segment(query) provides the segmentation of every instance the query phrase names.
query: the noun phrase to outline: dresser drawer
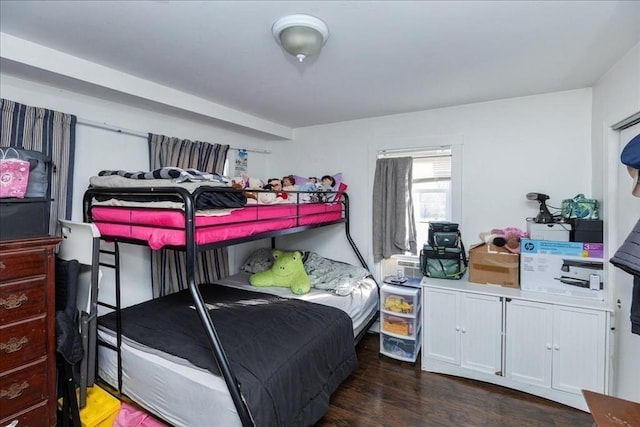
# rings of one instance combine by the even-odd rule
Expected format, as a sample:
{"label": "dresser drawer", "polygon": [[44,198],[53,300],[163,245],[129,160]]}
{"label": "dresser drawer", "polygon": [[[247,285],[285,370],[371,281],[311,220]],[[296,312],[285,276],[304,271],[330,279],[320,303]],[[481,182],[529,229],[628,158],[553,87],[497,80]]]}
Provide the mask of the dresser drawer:
{"label": "dresser drawer", "polygon": [[32,320],[0,326],[0,372],[6,371],[17,367],[24,363],[34,360],[46,355],[46,318],[44,316]]}
{"label": "dresser drawer", "polygon": [[47,265],[48,258],[46,249],[38,248],[37,249],[18,251],[0,254],[0,278],[3,282],[15,279],[38,275],[47,273],[48,263]]}
{"label": "dresser drawer", "polygon": [[4,419],[0,420],[0,426],[6,426],[15,421],[18,421],[17,427],[39,427],[51,425],[53,423],[47,422],[49,414],[47,406],[44,401],[41,404],[35,407],[31,407],[29,410],[16,414]]}
{"label": "dresser drawer", "polygon": [[4,374],[0,376],[0,418],[5,418],[24,409],[37,404],[47,399],[48,394],[47,385],[48,378],[47,371],[47,360],[45,359],[35,364],[30,364],[19,370],[14,371],[9,374]]}
{"label": "dresser drawer", "polygon": [[34,277],[34,278],[0,284],[0,324],[10,323],[35,316],[44,314],[46,311],[46,294],[47,280],[45,276]]}

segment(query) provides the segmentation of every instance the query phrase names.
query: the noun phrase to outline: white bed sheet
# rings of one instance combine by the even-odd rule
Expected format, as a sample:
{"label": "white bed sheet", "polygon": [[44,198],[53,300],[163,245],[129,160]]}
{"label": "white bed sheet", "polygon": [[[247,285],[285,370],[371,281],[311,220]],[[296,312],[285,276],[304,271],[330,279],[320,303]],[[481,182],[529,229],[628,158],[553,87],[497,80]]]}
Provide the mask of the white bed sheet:
{"label": "white bed sheet", "polygon": [[289,288],[279,287],[263,287],[257,288],[249,284],[250,273],[241,272],[223,279],[215,281],[226,286],[267,293],[276,295],[285,298],[294,298],[330,306],[341,309],[349,315],[352,319],[355,337],[365,328],[369,321],[378,312],[378,287],[376,283],[373,279],[367,278],[360,281],[359,286],[355,288],[351,294],[346,296],[340,296],[332,294],[326,291],[312,288],[309,293],[302,295],[293,294]]}
{"label": "white bed sheet", "polygon": [[[175,426],[202,426],[209,425],[232,426],[241,425],[233,402],[223,379],[203,369],[196,367],[186,360],[143,345],[123,337],[121,348],[122,362],[122,392],[148,410]],[[296,298],[335,307],[343,310],[352,318],[355,336],[365,328],[378,311],[378,287],[373,279],[364,279],[350,296],[339,296],[315,289],[304,295],[296,295],[286,288],[260,288],[259,291],[292,298]],[[112,387],[117,388],[117,353],[103,346],[98,346],[98,375]],[[258,290],[248,284],[249,273],[239,273],[219,281],[227,286],[253,290]],[[99,339],[116,345],[115,332],[99,327]]]}

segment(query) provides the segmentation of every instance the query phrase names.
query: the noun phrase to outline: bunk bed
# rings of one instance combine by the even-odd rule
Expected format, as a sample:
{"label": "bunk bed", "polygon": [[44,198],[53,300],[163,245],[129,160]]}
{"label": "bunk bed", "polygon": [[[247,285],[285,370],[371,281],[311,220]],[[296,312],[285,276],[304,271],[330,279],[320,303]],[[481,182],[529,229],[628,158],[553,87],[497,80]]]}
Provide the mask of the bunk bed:
{"label": "bunk bed", "polygon": [[[83,199],[84,221],[96,224],[102,239],[114,243],[117,300],[112,313],[99,317],[99,342],[108,349],[98,351],[98,371],[101,378],[127,396],[172,424],[197,425],[214,420],[220,425],[301,425],[314,423],[327,411],[331,394],[356,367],[355,345],[377,319],[378,287],[371,275],[361,281],[363,286],[347,298],[316,290],[298,299],[283,293],[283,288],[252,288],[248,283],[248,274],[242,273],[208,284],[195,284],[196,254],[202,251],[254,240],[271,238],[273,248],[277,237],[328,225],[343,224],[348,241],[363,268],[369,269],[349,232],[349,196],[342,191],[324,202],[302,203],[304,192],[292,192],[289,203],[278,205],[247,204],[245,191],[210,185],[185,186],[97,187],[92,184]],[[155,250],[164,248],[185,250],[188,290],[125,308],[120,307],[119,243],[142,244]],[[167,327],[180,324],[182,330],[171,331],[171,340],[165,334]],[[148,337],[157,335],[164,344],[159,347]],[[184,347],[199,347],[193,354],[184,354]],[[180,395],[172,396],[171,390],[181,389]]]}

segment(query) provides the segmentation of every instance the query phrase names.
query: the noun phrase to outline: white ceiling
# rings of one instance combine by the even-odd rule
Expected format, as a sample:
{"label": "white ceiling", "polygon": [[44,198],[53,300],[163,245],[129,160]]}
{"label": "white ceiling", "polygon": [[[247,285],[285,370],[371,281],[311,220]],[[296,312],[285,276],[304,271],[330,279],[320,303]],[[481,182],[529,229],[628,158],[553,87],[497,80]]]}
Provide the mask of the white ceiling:
{"label": "white ceiling", "polygon": [[[640,40],[640,1],[206,1],[0,1],[0,29],[3,33],[94,62],[278,124],[292,128],[534,94],[589,87]],[[320,53],[301,64],[283,51],[271,35],[271,26],[279,17],[301,12],[319,17],[327,23],[331,35]]]}

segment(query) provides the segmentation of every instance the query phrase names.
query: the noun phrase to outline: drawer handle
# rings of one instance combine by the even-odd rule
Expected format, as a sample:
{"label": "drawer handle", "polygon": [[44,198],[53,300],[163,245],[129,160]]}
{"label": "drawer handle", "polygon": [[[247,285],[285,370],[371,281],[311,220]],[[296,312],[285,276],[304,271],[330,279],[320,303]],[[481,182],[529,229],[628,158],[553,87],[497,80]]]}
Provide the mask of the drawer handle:
{"label": "drawer handle", "polygon": [[0,271],[2,271],[6,269],[6,266],[4,262],[2,261],[0,261]]}
{"label": "drawer handle", "polygon": [[20,307],[22,303],[28,301],[27,295],[23,293],[18,296],[17,294],[11,294],[8,298],[4,299],[5,298],[0,298],[0,304],[6,309],[14,309]]}
{"label": "drawer handle", "polygon": [[26,336],[21,337],[23,338],[19,338],[14,337],[10,338],[6,343],[0,343],[0,350],[2,350],[6,353],[13,353],[19,351],[25,345],[29,342]]}
{"label": "drawer handle", "polygon": [[14,399],[22,395],[23,391],[29,388],[29,384],[25,380],[21,384],[15,383],[11,384],[8,389],[0,390],[0,397],[4,398],[5,396],[9,399]]}

